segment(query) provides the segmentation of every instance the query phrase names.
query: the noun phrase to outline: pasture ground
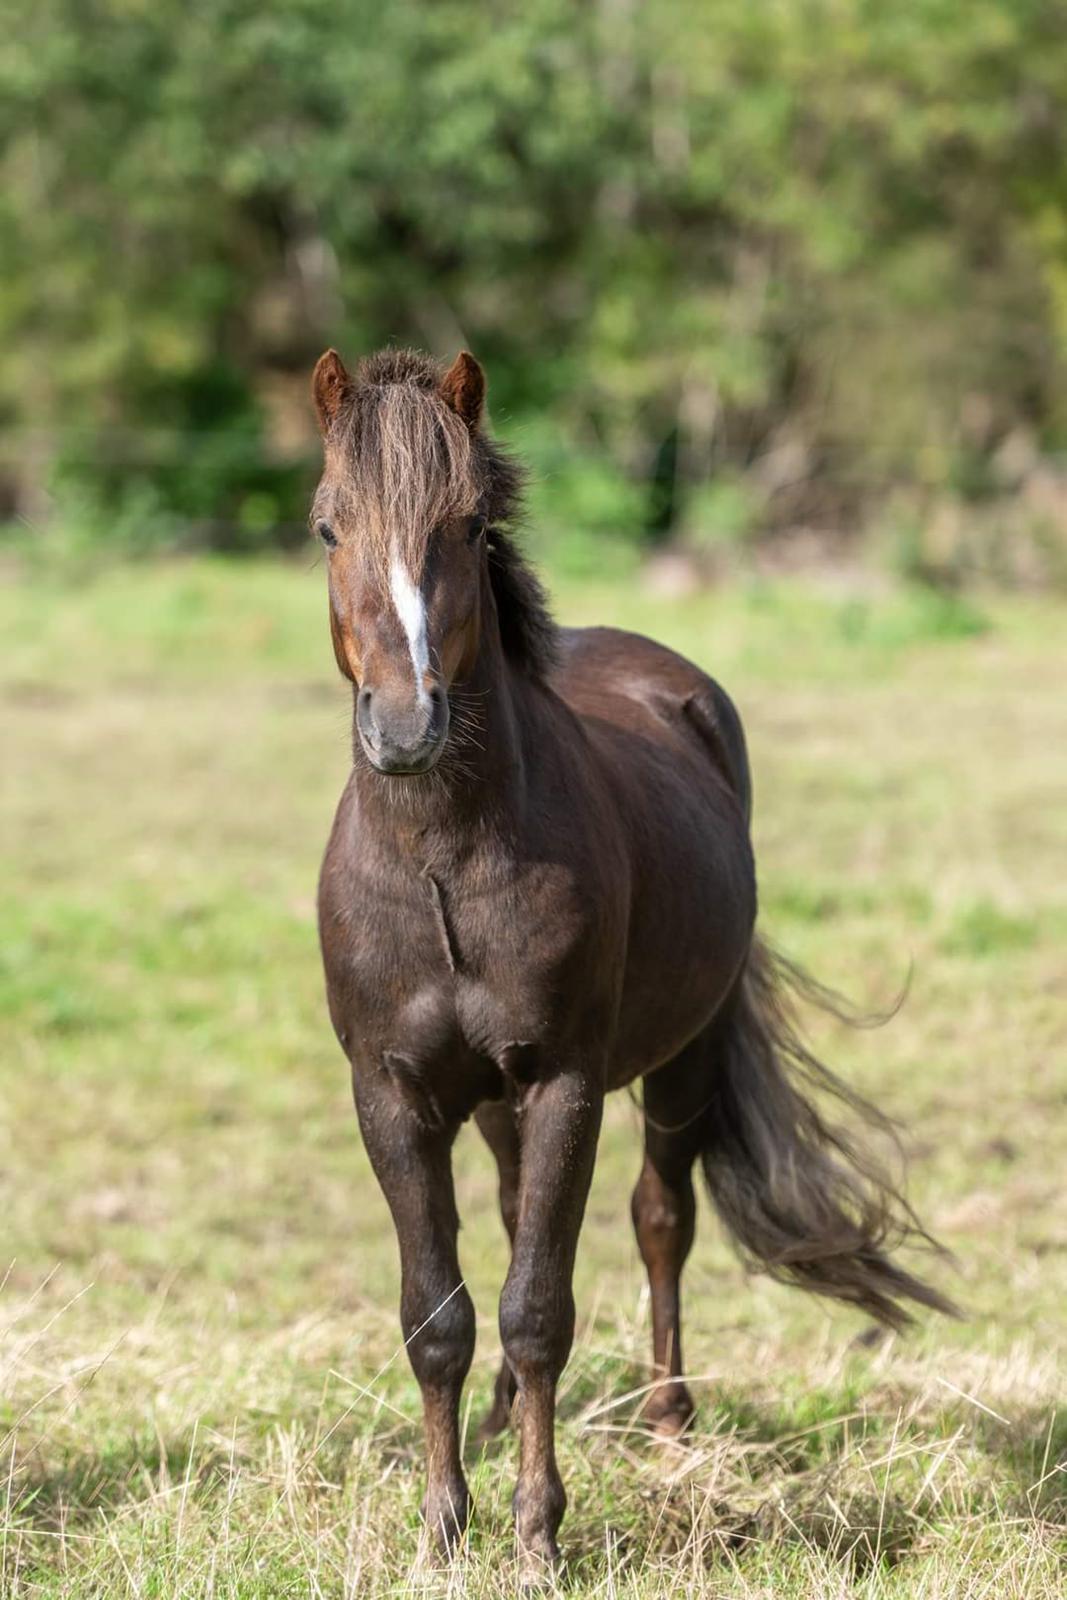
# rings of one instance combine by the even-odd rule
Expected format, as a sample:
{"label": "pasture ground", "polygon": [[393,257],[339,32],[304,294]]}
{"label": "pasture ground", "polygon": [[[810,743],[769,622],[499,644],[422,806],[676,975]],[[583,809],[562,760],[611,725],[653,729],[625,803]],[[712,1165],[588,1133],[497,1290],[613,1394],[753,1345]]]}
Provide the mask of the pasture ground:
{"label": "pasture ground", "polygon": [[[7,1597],[507,1596],[515,1592],[508,1515],[516,1441],[467,1456],[478,1509],[464,1561],[441,1573],[419,1556],[420,1443],[416,1391],[399,1344],[393,1231],[359,1143],[344,1064],[325,1018],[312,907],[318,859],[346,768],[348,702],[329,655],[321,572],[297,565],[189,561],[78,579],[39,574],[0,585],[0,767],[5,885],[0,933],[0,1593]],[[927,1265],[970,1311],[960,1326],[927,1320],[908,1338],[874,1339],[863,1319],[742,1273],[705,1206],[686,1283],[687,1355],[702,1412],[687,1448],[653,1446],[633,1422],[647,1355],[647,1307],[627,1209],[638,1160],[638,1113],[624,1095],[611,1102],[578,1268],[579,1334],[560,1400],[568,1593],[585,1596],[1050,1597],[1063,1594],[1067,1484],[1064,949],[1067,936],[1067,615],[1052,603],[764,583],[673,602],[607,583],[559,589],[562,615],[637,625],[690,653],[722,677],[743,709],[753,753],[764,926],[780,945],[863,1004],[884,1004],[913,966],[907,1003],[886,1028],[860,1034],[814,1025],[829,1059],[908,1126],[913,1199],[960,1266]],[[469,1415],[486,1406],[498,1352],[494,1301],[506,1264],[488,1155],[467,1129],[457,1145],[464,1267],[480,1316]]]}

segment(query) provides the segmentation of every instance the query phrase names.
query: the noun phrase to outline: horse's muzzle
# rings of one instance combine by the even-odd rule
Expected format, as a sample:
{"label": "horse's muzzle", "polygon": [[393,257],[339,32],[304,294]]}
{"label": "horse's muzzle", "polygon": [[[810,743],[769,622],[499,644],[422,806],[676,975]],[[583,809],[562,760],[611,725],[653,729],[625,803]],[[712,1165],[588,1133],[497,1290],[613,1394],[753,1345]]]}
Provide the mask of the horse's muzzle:
{"label": "horse's muzzle", "polygon": [[450,716],[447,693],[436,687],[430,690],[424,700],[401,704],[365,685],[358,692],[356,704],[356,723],[361,743],[369,761],[381,773],[391,775],[415,775],[429,771],[437,762],[447,736]]}

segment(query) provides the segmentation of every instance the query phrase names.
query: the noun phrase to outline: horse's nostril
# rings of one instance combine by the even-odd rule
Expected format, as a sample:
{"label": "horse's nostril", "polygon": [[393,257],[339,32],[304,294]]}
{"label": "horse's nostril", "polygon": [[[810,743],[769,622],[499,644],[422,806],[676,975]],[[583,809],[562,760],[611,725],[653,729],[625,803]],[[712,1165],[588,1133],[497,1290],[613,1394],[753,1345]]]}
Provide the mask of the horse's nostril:
{"label": "horse's nostril", "polygon": [[373,694],[370,688],[361,688],[357,694],[356,717],[356,722],[362,735],[373,744],[377,743],[379,732],[372,707]]}

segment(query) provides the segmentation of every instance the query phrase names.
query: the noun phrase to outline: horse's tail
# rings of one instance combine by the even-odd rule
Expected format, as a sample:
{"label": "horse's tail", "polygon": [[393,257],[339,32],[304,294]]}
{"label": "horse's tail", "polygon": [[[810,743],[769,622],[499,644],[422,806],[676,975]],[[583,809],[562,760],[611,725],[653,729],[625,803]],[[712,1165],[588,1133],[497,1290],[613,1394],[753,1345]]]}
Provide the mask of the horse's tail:
{"label": "horse's tail", "polygon": [[756,939],[731,1004],[716,1065],[715,1097],[706,1120],[709,1135],[701,1157],[712,1199],[743,1260],[781,1280],[857,1306],[895,1329],[913,1320],[901,1301],[911,1301],[950,1315],[960,1314],[947,1298],[890,1260],[889,1251],[904,1241],[935,1244],[883,1167],[816,1107],[815,1096],[831,1095],[883,1131],[891,1130],[890,1122],[825,1068],[804,1045],[791,1016],[790,989],[840,1016],[843,1012],[831,994]]}

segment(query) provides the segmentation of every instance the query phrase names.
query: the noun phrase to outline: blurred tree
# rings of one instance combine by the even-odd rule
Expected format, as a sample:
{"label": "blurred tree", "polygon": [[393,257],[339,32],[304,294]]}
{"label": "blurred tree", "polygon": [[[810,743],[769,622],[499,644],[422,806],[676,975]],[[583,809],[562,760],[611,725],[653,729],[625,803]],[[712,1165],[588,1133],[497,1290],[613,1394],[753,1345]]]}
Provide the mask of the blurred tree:
{"label": "blurred tree", "polygon": [[1036,457],[1063,448],[1067,427],[1067,167],[1064,160],[1067,39],[1059,7],[1044,0],[914,0],[902,9],[864,0],[655,0],[530,0],[526,2],[298,0],[271,9],[242,0],[45,0],[10,14],[0,57],[0,419],[7,501],[37,518],[45,482],[97,529],[138,542],[179,537],[240,546],[297,535],[302,524],[301,481],[312,452],[303,390],[310,361],[328,341],[355,353],[394,339],[447,353],[467,342],[491,367],[495,418],[532,452],[551,521],[625,522],[632,537],[740,538],[800,521],[844,528],[868,516],[890,488],[976,497],[994,492],[1004,441],[1024,436]]}

